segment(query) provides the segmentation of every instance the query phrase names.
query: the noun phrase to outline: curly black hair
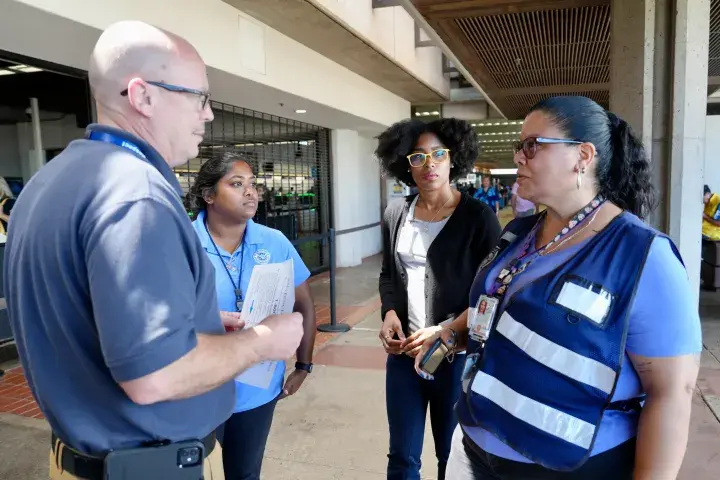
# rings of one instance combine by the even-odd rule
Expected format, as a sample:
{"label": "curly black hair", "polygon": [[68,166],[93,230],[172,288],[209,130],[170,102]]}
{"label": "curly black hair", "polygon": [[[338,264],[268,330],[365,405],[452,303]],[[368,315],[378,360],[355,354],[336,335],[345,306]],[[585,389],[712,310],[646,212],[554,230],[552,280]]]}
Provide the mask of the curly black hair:
{"label": "curly black hair", "polygon": [[379,160],[383,169],[387,174],[409,186],[414,186],[415,183],[410,172],[407,156],[413,152],[421,135],[425,133],[434,133],[450,152],[450,159],[454,167],[450,171],[450,180],[452,181],[465,175],[471,171],[479,154],[479,145],[476,133],[472,126],[465,121],[453,118],[444,118],[427,123],[419,120],[410,119],[395,123],[377,137],[379,142],[375,154]]}

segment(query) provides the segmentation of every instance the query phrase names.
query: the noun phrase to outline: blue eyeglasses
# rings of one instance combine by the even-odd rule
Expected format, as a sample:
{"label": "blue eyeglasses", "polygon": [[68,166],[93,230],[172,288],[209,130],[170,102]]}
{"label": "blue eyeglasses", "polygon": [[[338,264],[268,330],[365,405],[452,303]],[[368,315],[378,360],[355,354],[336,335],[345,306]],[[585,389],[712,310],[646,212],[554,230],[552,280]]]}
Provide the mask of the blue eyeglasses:
{"label": "blue eyeglasses", "polygon": [[[159,82],[150,81],[146,81],[146,83],[173,92],[182,93],[186,93],[198,96],[201,100],[201,107],[203,110],[206,108],[210,98],[210,93],[195,89]],[[128,89],[126,89],[119,94],[122,96],[128,96]]]}

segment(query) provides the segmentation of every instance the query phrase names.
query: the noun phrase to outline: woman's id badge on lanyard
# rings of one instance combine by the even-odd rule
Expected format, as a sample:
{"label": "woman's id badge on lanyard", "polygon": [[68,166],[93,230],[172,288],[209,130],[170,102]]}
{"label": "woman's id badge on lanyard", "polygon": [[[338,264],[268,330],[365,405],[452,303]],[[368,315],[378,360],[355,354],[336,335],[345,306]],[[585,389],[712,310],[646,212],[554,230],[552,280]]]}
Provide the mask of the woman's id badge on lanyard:
{"label": "woman's id badge on lanyard", "polygon": [[478,300],[476,307],[469,312],[468,323],[468,327],[472,338],[477,341],[485,341],[488,337],[499,303],[497,298],[482,295]]}

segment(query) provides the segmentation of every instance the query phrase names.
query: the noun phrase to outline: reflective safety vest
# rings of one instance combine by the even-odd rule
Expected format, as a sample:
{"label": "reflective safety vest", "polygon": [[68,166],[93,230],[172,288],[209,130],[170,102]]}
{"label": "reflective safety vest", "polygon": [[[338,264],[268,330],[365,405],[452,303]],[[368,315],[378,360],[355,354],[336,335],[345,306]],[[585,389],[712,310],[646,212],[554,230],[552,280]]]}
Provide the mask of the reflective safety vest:
{"label": "reflective safety vest", "polygon": [[[482,427],[521,454],[536,463],[552,470],[571,471],[580,467],[589,457],[605,410],[640,407],[640,399],[623,402],[611,402],[624,356],[629,316],[639,279],[652,242],[660,234],[626,211],[616,218],[565,263],[549,273],[521,287],[496,314],[484,351],[473,339],[468,346],[466,365],[463,376],[463,394],[456,407],[461,425]],[[538,216],[516,219],[507,226],[500,249],[523,241],[537,221]],[[472,306],[485,291],[486,278],[495,261],[490,261],[478,274],[471,294]],[[676,256],[681,257],[673,244]]]}

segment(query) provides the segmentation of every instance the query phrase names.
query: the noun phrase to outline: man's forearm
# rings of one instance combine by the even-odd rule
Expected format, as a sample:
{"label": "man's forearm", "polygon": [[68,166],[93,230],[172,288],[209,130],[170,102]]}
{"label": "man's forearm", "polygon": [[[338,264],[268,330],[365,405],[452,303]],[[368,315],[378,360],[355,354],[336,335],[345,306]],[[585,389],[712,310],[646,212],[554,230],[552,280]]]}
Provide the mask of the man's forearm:
{"label": "man's forearm", "polygon": [[164,368],[135,381],[128,382],[122,386],[134,402],[141,404],[150,404],[162,401],[176,400],[196,396],[212,390],[231,380],[244,370],[264,359],[264,344],[267,340],[259,335],[252,329],[221,335],[211,335],[199,334],[197,346],[184,356]]}
{"label": "man's forearm", "polygon": [[689,425],[691,410],[692,393],[680,392],[668,397],[653,398],[649,396],[641,413],[637,441],[634,480],[675,480],[680,469],[687,446]]}

